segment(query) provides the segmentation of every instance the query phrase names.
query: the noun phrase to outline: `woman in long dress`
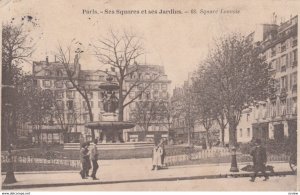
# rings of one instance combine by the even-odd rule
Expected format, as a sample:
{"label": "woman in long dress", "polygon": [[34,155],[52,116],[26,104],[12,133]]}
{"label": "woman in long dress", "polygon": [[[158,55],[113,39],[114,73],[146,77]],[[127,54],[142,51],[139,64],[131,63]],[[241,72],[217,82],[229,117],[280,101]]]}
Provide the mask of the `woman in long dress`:
{"label": "woman in long dress", "polygon": [[153,149],[152,165],[152,170],[157,170],[161,168],[162,164],[162,158],[163,150],[161,146],[160,145],[156,145]]}

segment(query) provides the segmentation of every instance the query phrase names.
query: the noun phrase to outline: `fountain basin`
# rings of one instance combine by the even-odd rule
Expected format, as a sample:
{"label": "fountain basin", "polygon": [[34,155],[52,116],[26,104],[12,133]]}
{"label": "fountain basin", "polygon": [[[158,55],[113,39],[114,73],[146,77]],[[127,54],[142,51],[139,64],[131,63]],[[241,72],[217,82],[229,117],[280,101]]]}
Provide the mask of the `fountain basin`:
{"label": "fountain basin", "polygon": [[99,121],[95,122],[90,122],[85,124],[85,127],[89,128],[98,129],[104,129],[104,130],[108,129],[113,130],[128,129],[132,128],[136,125],[135,124],[131,122],[117,121]]}
{"label": "fountain basin", "polygon": [[100,84],[99,87],[99,88],[107,91],[112,91],[120,89],[119,88],[118,84],[114,83],[102,83],[104,84]]}

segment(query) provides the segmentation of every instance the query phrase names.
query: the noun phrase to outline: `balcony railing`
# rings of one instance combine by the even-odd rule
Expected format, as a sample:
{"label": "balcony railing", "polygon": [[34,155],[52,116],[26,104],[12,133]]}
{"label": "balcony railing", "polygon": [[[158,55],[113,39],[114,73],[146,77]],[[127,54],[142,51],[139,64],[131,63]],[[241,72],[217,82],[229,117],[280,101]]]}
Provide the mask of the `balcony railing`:
{"label": "balcony railing", "polygon": [[294,40],[292,43],[292,47],[298,46],[297,45],[297,40]]}

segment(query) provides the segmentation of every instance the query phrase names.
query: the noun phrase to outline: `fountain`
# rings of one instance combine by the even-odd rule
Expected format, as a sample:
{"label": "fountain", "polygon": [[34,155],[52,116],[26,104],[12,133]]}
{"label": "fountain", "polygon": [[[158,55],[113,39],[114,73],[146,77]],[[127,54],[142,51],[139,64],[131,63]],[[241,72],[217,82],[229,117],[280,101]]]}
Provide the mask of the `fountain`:
{"label": "fountain", "polygon": [[119,89],[119,85],[113,82],[112,83],[113,79],[110,75],[106,80],[107,80],[107,82],[100,84],[99,88],[103,90],[104,92],[102,93],[103,101],[103,108],[104,112],[102,115],[102,121],[92,122],[87,123],[86,122],[85,127],[93,129],[102,129],[103,139],[102,143],[114,143],[112,142],[120,143],[121,141],[122,130],[124,129],[128,129],[132,128],[136,125],[132,122],[118,121],[118,116],[116,113],[116,111],[118,107],[118,99],[115,94],[115,91]]}
{"label": "fountain", "polygon": [[[119,89],[119,85],[113,82],[113,78],[110,76],[108,76],[105,83],[100,84],[99,88],[103,90],[102,94],[103,100],[103,107],[104,113],[102,113],[102,121],[96,121],[85,123],[85,127],[92,129],[97,129],[102,131],[102,136],[103,138],[101,143],[98,143],[99,147],[98,146],[99,150],[108,150],[125,149],[146,148],[153,147],[153,143],[143,142],[127,142],[123,143],[122,137],[123,129],[129,129],[134,127],[135,125],[134,123],[126,121],[118,121],[118,115],[116,112],[118,105],[119,101],[115,93],[115,91]],[[64,150],[78,150],[80,146],[79,147],[79,143],[68,143],[64,144]]]}

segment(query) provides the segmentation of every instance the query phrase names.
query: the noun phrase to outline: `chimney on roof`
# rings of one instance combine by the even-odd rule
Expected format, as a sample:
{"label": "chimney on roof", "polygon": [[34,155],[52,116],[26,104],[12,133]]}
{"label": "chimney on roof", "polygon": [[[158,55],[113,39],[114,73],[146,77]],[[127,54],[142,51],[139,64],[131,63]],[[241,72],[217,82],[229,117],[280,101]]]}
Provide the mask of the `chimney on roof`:
{"label": "chimney on roof", "polygon": [[49,65],[49,59],[47,55],[46,58],[46,64]]}

